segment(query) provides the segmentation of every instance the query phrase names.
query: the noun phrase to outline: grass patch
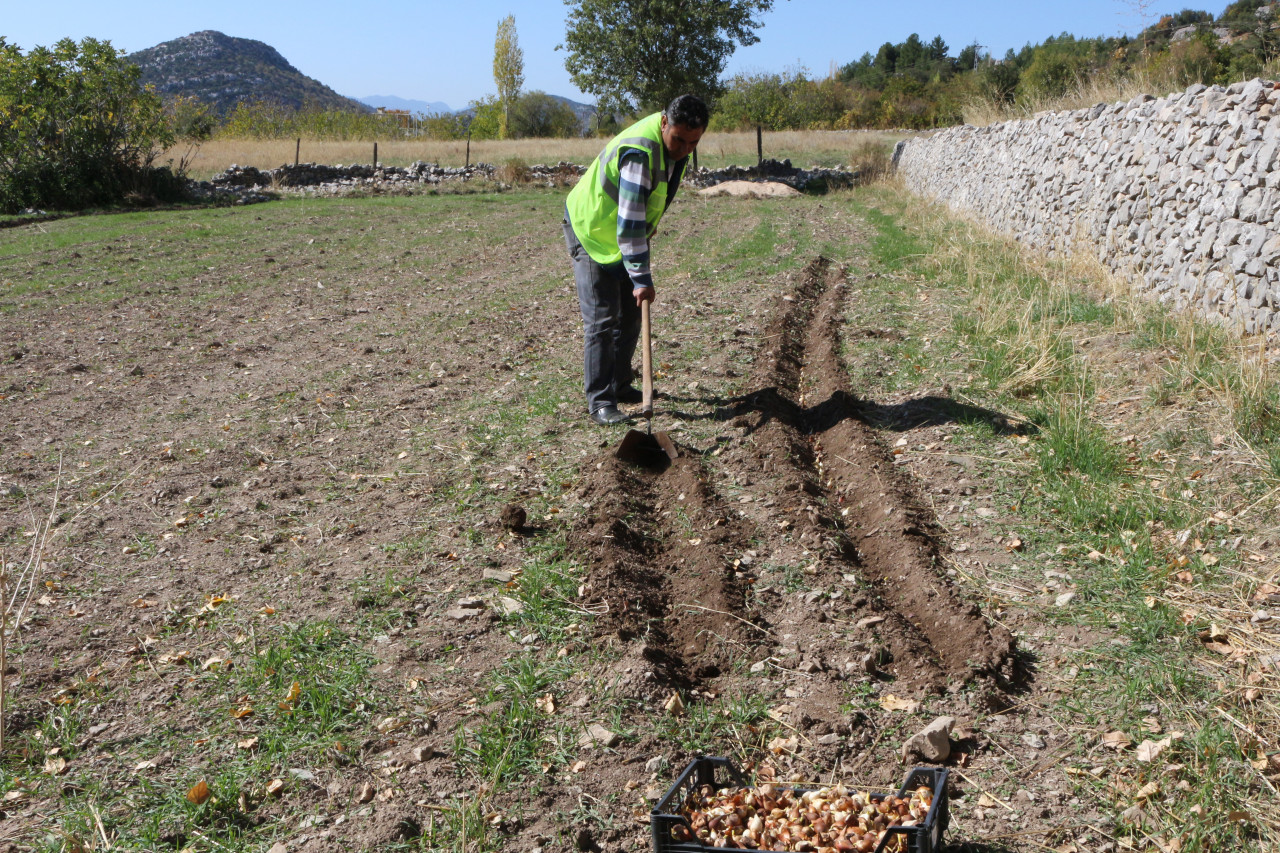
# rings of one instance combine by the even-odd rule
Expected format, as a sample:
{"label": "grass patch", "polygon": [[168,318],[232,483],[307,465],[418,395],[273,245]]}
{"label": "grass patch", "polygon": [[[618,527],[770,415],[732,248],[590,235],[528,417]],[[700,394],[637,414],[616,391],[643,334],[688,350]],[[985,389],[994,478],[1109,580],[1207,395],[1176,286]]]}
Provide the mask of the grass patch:
{"label": "grass patch", "polygon": [[[930,298],[952,322],[949,338],[913,355],[924,369],[887,376],[865,369],[866,351],[851,347],[852,370],[877,393],[907,393],[948,380],[956,397],[1024,421],[1032,431],[1014,439],[961,421],[960,445],[1003,464],[987,466],[999,503],[1017,509],[1017,532],[1028,554],[1041,554],[1022,582],[1039,585],[1048,566],[1073,578],[1077,601],[1068,611],[1047,610],[1045,618],[1100,626],[1115,640],[1078,653],[1078,676],[1059,706],[1076,727],[1095,732],[1124,730],[1138,742],[1153,718],[1184,734],[1167,756],[1149,766],[1136,765],[1130,753],[1085,760],[1088,737],[1076,744],[1085,785],[1101,802],[1114,802],[1122,839],[1178,838],[1184,850],[1225,844],[1247,846],[1276,838],[1276,826],[1257,804],[1260,782],[1244,729],[1275,730],[1264,706],[1240,704],[1240,685],[1210,677],[1198,636],[1217,609],[1248,595],[1237,574],[1220,573],[1215,567],[1240,565],[1243,556],[1229,544],[1270,510],[1250,506],[1276,486],[1276,384],[1261,350],[1249,353],[1220,329],[1134,302],[1088,262],[1047,262],[1030,257],[1012,243],[913,203],[900,190],[884,186],[855,193],[855,203],[875,227],[873,276],[866,284],[869,322],[890,320],[909,338],[914,291],[903,283],[925,279]],[[1256,462],[1252,469],[1228,468],[1204,483],[1205,456],[1233,443]],[[1211,422],[1171,420],[1169,411],[1205,411],[1211,402],[1223,412]],[[1161,801],[1137,798],[1142,786],[1156,779],[1163,785]],[[1199,607],[1188,607],[1187,583],[1194,575]]]}
{"label": "grass patch", "polygon": [[[337,627],[327,623],[300,623],[248,637],[237,652],[172,665],[188,667],[189,675],[172,700],[192,705],[192,725],[153,731],[134,743],[126,739],[106,761],[83,762],[80,750],[91,725],[111,719],[117,696],[91,681],[64,694],[72,701],[49,712],[23,734],[19,748],[5,756],[2,788],[29,796],[51,796],[60,804],[58,820],[42,838],[32,839],[35,850],[66,850],[71,846],[96,847],[103,833],[124,849],[176,849],[195,842],[241,850],[275,834],[269,816],[278,798],[267,790],[272,780],[280,780],[287,792],[301,783],[290,771],[309,772],[350,762],[373,727],[372,716],[382,701],[372,692],[368,669],[373,659]],[[192,802],[187,792],[202,781],[212,793],[202,802]]]}

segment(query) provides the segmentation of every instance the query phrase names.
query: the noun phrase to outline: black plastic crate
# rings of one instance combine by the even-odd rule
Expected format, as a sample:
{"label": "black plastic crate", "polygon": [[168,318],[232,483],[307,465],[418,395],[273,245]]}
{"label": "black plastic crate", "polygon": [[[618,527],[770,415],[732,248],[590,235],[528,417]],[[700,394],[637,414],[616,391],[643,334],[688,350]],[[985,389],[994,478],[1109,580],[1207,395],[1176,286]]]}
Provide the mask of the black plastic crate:
{"label": "black plastic crate", "polygon": [[[751,787],[730,760],[724,758],[703,757],[692,760],[650,814],[654,853],[703,853],[715,849],[696,840],[682,841],[677,833],[683,832],[689,839],[693,837],[692,827],[680,811],[690,794],[707,784],[716,789]],[[874,850],[879,853],[889,847],[893,839],[905,836],[907,853],[938,853],[942,848],[942,837],[949,823],[949,809],[946,785],[949,772],[946,768],[916,767],[907,773],[896,796],[907,797],[918,787],[927,786],[933,789],[933,800],[924,820],[916,826],[890,828]],[[821,786],[788,785],[777,783],[779,787],[802,792],[815,789]],[[888,794],[871,792],[871,799],[876,802]]]}

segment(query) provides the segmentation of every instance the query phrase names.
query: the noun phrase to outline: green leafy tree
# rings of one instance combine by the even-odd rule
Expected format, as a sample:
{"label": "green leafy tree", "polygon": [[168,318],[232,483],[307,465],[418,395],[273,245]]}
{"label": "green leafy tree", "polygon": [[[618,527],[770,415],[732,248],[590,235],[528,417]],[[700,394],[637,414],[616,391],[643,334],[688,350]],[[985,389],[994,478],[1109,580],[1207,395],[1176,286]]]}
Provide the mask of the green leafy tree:
{"label": "green leafy tree", "polygon": [[502,106],[501,125],[499,129],[499,138],[507,138],[512,107],[518,98],[524,81],[523,72],[523,51],[519,46],[514,15],[509,15],[498,24],[494,50],[493,70],[498,99]]}
{"label": "green leafy tree", "polygon": [[568,104],[541,91],[534,91],[522,95],[516,102],[512,110],[511,119],[512,136],[519,138],[569,138],[580,136],[582,131],[581,123],[573,109]]}
{"label": "green leafy tree", "polygon": [[981,65],[978,72],[980,90],[989,98],[996,103],[1008,105],[1013,103],[1021,75],[1016,62],[1007,57],[1003,62],[988,61]]}
{"label": "green leafy tree", "polygon": [[1059,98],[1078,83],[1086,68],[1084,59],[1071,52],[1041,48],[1036,52],[1031,64],[1023,71],[1019,84],[1019,91],[1033,98]]}
{"label": "green leafy tree", "polygon": [[596,95],[601,109],[658,109],[680,94],[690,92],[712,100],[722,91],[719,80],[729,57],[738,45],[746,46],[760,41],[754,31],[762,25],[758,16],[772,8],[773,0],[582,0],[564,0],[570,8],[565,42],[556,49],[567,49],[566,67],[574,83],[583,91]]}
{"label": "green leafy tree", "polygon": [[501,131],[503,110],[501,102],[496,96],[487,95],[478,100],[470,102],[469,109],[471,116],[467,126],[467,134],[477,139],[497,139]]}
{"label": "green leafy tree", "polygon": [[151,167],[155,158],[173,142],[173,133],[160,97],[140,84],[141,71],[107,42],[88,38],[78,43],[64,38],[52,48],[37,47],[26,54],[0,37],[0,209],[10,213],[29,206],[73,209],[118,203],[129,193],[175,195],[180,184],[169,172],[165,178]]}

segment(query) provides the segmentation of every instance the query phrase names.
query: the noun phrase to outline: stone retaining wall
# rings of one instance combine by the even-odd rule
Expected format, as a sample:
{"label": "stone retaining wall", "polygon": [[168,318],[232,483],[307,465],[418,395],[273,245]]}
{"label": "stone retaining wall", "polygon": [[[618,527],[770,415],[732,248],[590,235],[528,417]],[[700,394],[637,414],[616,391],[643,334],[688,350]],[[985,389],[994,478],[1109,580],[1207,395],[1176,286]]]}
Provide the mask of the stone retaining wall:
{"label": "stone retaining wall", "polygon": [[[255,190],[312,191],[335,195],[366,188],[388,189],[440,184],[449,181],[467,181],[478,178],[497,179],[503,171],[491,164],[479,163],[464,167],[446,168],[433,163],[418,161],[407,167],[378,166],[359,164],[334,166],[314,163],[288,164],[268,170],[234,164],[211,179],[210,187],[224,190]],[[765,180],[785,183],[801,191],[818,192],[855,185],[866,178],[862,173],[840,167],[803,169],[793,166],[790,161],[766,159],[757,166],[691,170],[684,181],[688,186],[705,187],[732,180]],[[586,171],[587,167],[562,161],[553,165],[530,165],[524,178],[530,182],[557,185],[573,183]]]}
{"label": "stone retaining wall", "polygon": [[982,128],[962,126],[900,143],[893,156],[899,172],[912,192],[935,199],[1033,247],[1051,252],[1090,251],[1139,290],[1178,307],[1190,307],[1251,333],[1280,330],[1280,222],[1280,169],[1273,171],[1280,148],[1280,115],[1273,119],[1280,93],[1271,82],[1255,80],[1226,87],[1195,86],[1164,98],[1141,96],[1129,102],[1068,112],[1053,112]]}

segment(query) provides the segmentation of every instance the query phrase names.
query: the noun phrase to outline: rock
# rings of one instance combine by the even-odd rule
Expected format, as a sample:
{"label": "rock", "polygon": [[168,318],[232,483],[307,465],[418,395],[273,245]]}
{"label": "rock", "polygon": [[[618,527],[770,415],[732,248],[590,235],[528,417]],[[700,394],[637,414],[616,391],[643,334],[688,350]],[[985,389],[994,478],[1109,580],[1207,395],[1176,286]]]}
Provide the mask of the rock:
{"label": "rock", "polygon": [[752,664],[750,668],[750,673],[757,674],[763,672],[767,669],[768,665],[767,661],[759,661]]}
{"label": "rock", "polygon": [[504,506],[500,513],[499,520],[502,527],[510,531],[517,532],[523,529],[527,520],[527,514],[524,508],[517,504],[512,503]]}
{"label": "rock", "polygon": [[[910,190],[938,201],[1038,251],[1054,254],[1083,250],[1129,281],[1135,291],[1157,295],[1173,309],[1190,309],[1210,319],[1254,333],[1280,329],[1280,278],[1272,274],[1280,257],[1280,225],[1276,219],[1280,123],[1275,121],[1275,92],[1271,83],[1254,79],[1227,88],[1194,86],[1167,98],[1137,96],[1127,102],[1072,111],[1046,112],[1024,119],[981,127],[960,126],[908,140],[893,150],[896,172]],[[994,518],[991,508],[978,508],[978,517]],[[1181,27],[1173,38],[1186,38],[1191,30]]]}
{"label": "rock", "polygon": [[1022,735],[1022,742],[1033,749],[1045,749],[1046,743],[1043,738],[1035,732],[1027,732]]}
{"label": "rock", "polygon": [[504,615],[512,615],[524,612],[525,606],[522,602],[510,597],[503,596],[497,599],[496,605],[498,610]]}
{"label": "rock", "polygon": [[613,748],[621,742],[620,736],[599,724],[591,724],[578,740],[578,746],[585,747],[598,745],[607,748]]}
{"label": "rock", "polygon": [[949,757],[951,749],[949,737],[951,730],[955,723],[955,718],[944,716],[937,719],[903,743],[901,750],[901,759],[905,763],[914,757],[929,763],[942,763]]}
{"label": "rock", "polygon": [[653,774],[659,773],[664,769],[667,764],[667,759],[663,756],[656,756],[647,760],[645,767],[646,773]]}
{"label": "rock", "polygon": [[465,620],[480,615],[485,610],[485,604],[482,599],[474,598],[463,598],[458,601],[454,607],[446,611],[446,616],[459,621]]}
{"label": "rock", "polygon": [[1074,592],[1067,592],[1059,595],[1055,598],[1054,603],[1056,607],[1064,607],[1070,604],[1075,599],[1077,594]]}
{"label": "rock", "polygon": [[514,580],[516,573],[511,571],[492,569],[485,569],[482,574],[482,579],[494,581],[503,584],[507,584]]}

